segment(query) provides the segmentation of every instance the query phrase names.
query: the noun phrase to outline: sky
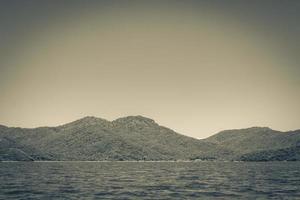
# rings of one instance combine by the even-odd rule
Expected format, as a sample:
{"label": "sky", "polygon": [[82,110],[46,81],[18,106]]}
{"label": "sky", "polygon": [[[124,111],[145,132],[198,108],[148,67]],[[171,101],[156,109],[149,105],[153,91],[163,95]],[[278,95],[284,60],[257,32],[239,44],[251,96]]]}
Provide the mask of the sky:
{"label": "sky", "polygon": [[199,1],[132,1],[54,0],[50,1],[40,0],[1,0],[0,5],[0,124],[21,127],[57,126],[87,116],[94,116],[110,120],[131,115],[140,115],[154,119],[158,123],[182,134],[197,138],[204,138],[223,130],[261,126],[283,131],[300,129],[300,54],[300,0],[232,1],[215,0]]}

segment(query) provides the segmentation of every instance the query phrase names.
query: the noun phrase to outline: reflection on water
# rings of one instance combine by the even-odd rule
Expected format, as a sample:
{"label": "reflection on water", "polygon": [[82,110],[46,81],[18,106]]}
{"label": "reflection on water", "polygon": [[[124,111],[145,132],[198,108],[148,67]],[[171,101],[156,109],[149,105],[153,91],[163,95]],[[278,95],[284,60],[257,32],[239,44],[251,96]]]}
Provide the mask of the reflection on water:
{"label": "reflection on water", "polygon": [[0,199],[118,199],[230,199],[234,198],[239,199],[244,198],[293,199],[300,198],[300,162],[274,162],[258,163],[214,162],[2,162],[0,165]]}

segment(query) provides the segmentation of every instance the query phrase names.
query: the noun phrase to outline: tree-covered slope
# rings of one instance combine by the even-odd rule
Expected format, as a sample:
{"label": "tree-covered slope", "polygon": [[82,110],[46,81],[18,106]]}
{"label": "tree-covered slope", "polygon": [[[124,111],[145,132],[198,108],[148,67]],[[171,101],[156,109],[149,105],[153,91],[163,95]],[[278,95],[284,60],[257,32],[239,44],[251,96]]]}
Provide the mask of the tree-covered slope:
{"label": "tree-covered slope", "polygon": [[293,155],[293,151],[299,151],[295,147],[300,144],[300,131],[281,132],[266,128],[257,127],[245,129],[223,131],[206,139],[201,140],[185,136],[177,133],[172,130],[157,124],[154,120],[140,116],[130,116],[111,121],[94,117],[86,117],[67,124],[55,127],[42,127],[30,129],[20,128],[11,128],[0,125],[0,160],[106,160],[204,160],[241,160],[239,159],[250,160],[253,158],[263,157],[263,159],[273,157],[264,155],[275,154],[282,155],[282,149],[287,149],[283,157]]}
{"label": "tree-covered slope", "polygon": [[[25,153],[29,158],[47,160],[183,160],[212,157],[217,158],[224,158],[231,153],[217,146],[217,145],[181,135],[167,128],[160,126],[151,119],[140,116],[131,116],[118,119],[111,122],[103,119],[92,117],[88,117],[57,127],[44,127],[33,129],[9,128],[4,128],[0,134],[0,138],[12,141],[7,145],[10,147],[2,149],[16,148]],[[6,158],[2,152],[2,160]]]}
{"label": "tree-covered slope", "polygon": [[291,147],[282,149],[274,150],[262,151],[245,154],[241,156],[239,160],[244,161],[300,161],[300,146],[295,146]]}
{"label": "tree-covered slope", "polygon": [[235,156],[240,156],[244,154],[260,151],[271,150],[275,150],[279,149],[292,147],[297,146],[300,142],[300,130],[285,132],[276,131],[269,128],[263,127],[254,127],[250,128],[244,129],[229,130],[223,131],[208,138],[204,140],[212,143],[219,145],[218,146],[226,148],[234,152]]}

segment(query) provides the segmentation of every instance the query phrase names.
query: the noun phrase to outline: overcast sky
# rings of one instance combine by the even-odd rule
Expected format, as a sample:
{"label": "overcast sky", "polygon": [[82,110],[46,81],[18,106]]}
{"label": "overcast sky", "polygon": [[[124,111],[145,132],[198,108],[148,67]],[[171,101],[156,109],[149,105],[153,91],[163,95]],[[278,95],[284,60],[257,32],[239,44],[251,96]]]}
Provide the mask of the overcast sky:
{"label": "overcast sky", "polygon": [[199,138],[203,138],[225,129],[242,128],[257,126],[266,126],[282,131],[300,129],[300,60],[299,56],[300,48],[300,0],[274,1],[217,1],[213,0],[201,1],[54,1],[30,1],[1,0],[0,5],[0,125],[30,127],[59,125],[89,115],[111,120],[128,115],[142,115],[153,119],[158,123],[186,135]]}

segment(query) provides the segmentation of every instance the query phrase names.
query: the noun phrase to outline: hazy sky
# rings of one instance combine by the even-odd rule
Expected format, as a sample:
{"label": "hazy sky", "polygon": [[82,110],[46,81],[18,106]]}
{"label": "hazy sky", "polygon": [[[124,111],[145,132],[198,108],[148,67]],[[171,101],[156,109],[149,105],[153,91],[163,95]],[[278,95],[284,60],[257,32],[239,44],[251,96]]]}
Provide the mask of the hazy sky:
{"label": "hazy sky", "polygon": [[206,137],[223,129],[242,128],[254,126],[267,126],[279,130],[290,130],[300,128],[300,38],[300,0],[274,1],[217,1],[213,0],[201,1],[82,1],[1,0],[0,5],[0,124],[25,127],[50,126],[62,124],[89,115],[100,117],[110,120],[129,115],[141,115],[152,118],[160,124],[171,128],[183,134],[199,138]]}

